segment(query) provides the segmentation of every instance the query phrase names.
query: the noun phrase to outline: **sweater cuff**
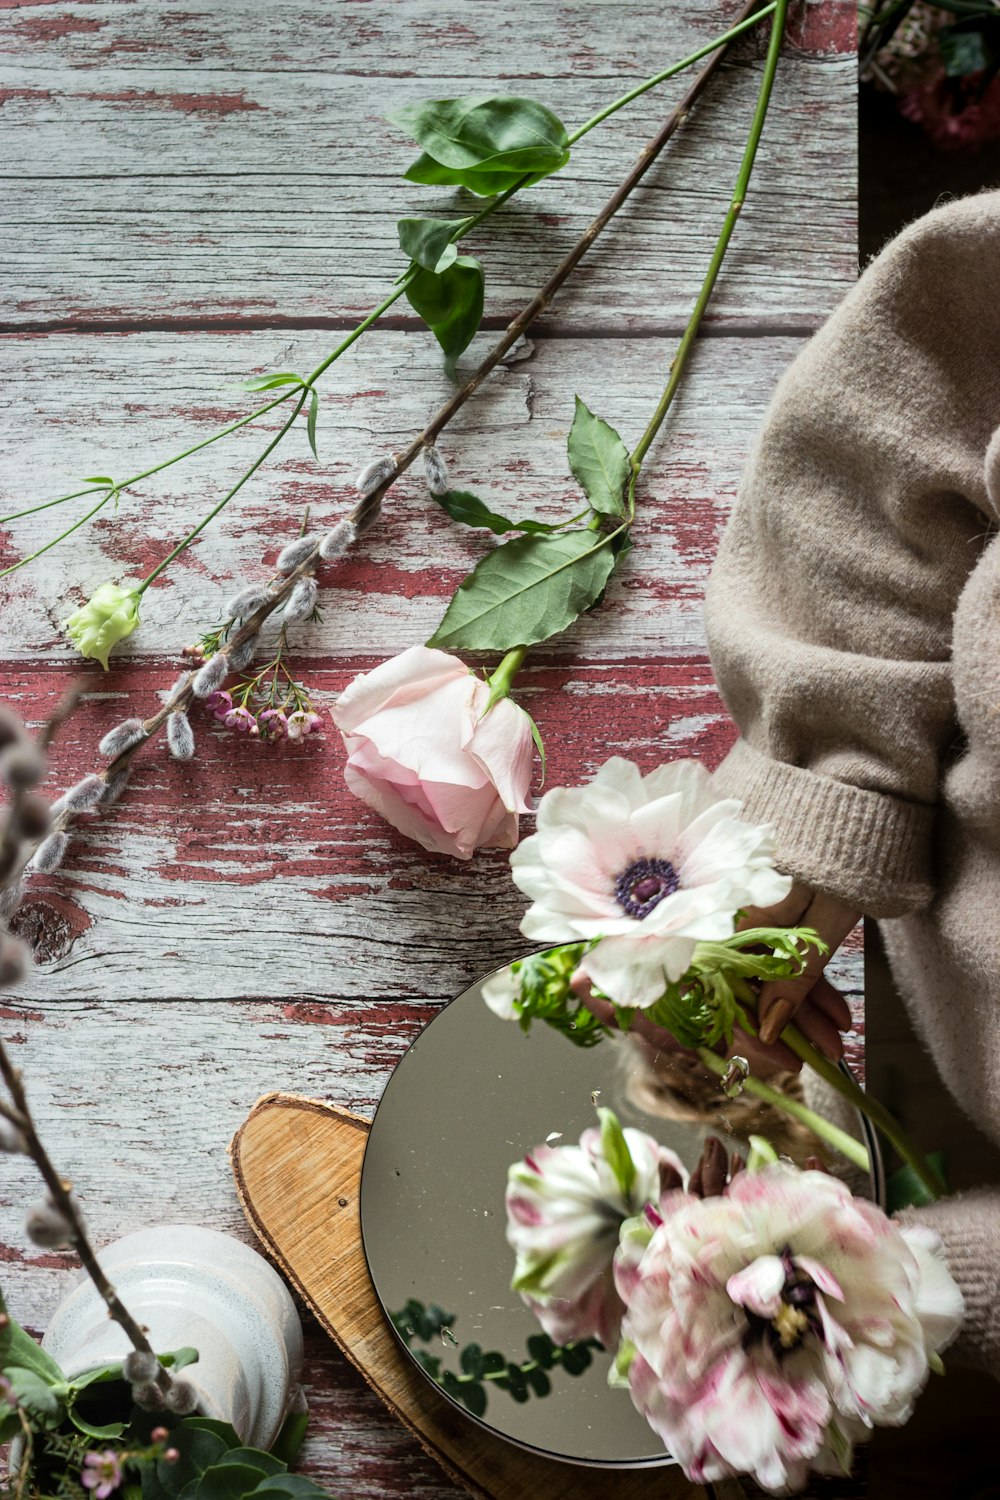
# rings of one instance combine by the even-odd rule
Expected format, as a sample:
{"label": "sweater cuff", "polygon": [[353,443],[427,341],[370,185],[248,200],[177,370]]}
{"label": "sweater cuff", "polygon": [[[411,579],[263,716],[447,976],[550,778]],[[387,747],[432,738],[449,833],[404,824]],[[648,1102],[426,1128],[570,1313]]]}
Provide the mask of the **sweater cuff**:
{"label": "sweater cuff", "polygon": [[742,816],[751,823],[773,823],[776,833],[776,864],[785,874],[837,897],[867,915],[878,918],[899,916],[928,904],[934,895],[929,871],[933,807],[845,783],[826,775],[769,758],[740,738],[717,769],[712,780],[721,794],[742,800]]}
{"label": "sweater cuff", "polygon": [[893,1216],[900,1225],[923,1225],[937,1233],[942,1240],[948,1268],[963,1295],[965,1314],[961,1328],[950,1353],[957,1363],[986,1370],[1000,1381],[1000,1259],[997,1252],[997,1236],[1000,1229],[1000,1193],[993,1187],[955,1195],[920,1207],[908,1207]]}

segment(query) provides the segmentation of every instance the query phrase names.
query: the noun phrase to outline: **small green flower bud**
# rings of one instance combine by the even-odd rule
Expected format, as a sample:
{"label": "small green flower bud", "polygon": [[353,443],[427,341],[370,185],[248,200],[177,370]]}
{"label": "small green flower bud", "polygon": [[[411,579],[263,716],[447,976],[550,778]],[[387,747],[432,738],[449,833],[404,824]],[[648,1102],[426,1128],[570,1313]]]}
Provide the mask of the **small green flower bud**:
{"label": "small green flower bud", "polygon": [[85,605],[73,613],[65,623],[70,639],[84,657],[99,660],[104,668],[108,670],[108,655],[116,643],[132,634],[139,622],[139,608],[141,596],[138,591],[107,582],[100,586]]}

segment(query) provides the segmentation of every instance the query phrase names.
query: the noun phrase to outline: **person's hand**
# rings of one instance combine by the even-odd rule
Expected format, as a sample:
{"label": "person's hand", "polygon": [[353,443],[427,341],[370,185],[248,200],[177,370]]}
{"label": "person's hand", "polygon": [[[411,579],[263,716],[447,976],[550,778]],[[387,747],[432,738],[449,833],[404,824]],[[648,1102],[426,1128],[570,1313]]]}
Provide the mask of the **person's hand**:
{"label": "person's hand", "polygon": [[848,1004],[823,973],[827,963],[861,918],[861,913],[832,895],[817,891],[802,882],[795,882],[783,901],[767,908],[750,908],[738,924],[738,931],[757,926],[812,927],[830,948],[827,954],[810,947],[804,971],[797,977],[776,980],[761,984],[757,1010],[760,1042],[771,1048],[793,1017],[804,1035],[829,1057],[839,1060],[843,1050],[840,1033],[850,1028],[851,1020]]}

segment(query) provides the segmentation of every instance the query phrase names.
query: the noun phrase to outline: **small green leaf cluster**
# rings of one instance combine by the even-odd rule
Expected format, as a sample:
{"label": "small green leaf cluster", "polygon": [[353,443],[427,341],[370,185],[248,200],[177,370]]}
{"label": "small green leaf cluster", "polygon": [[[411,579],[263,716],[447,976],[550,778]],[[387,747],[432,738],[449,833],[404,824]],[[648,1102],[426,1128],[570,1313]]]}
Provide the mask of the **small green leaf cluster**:
{"label": "small green leaf cluster", "polygon": [[510,967],[520,986],[515,1004],[519,1012],[518,1021],[523,1032],[528,1033],[534,1021],[540,1021],[565,1036],[577,1046],[587,1048],[596,1045],[611,1031],[584,1005],[571,987],[570,981],[589,945],[585,942],[559,946],[514,962]]}
{"label": "small green leaf cluster", "polygon": [[256,1500],[316,1500],[329,1494],[304,1476],[290,1474],[285,1459],[276,1453],[245,1447],[229,1424],[206,1418],[192,1417],[183,1420],[170,1430],[170,1443],[180,1456],[170,1463],[164,1459],[141,1465],[142,1500],[247,1500],[251,1495]]}
{"label": "small green leaf cluster", "polygon": [[[460,188],[492,200],[558,171],[569,159],[569,140],[563,123],[543,105],[526,97],[478,96],[450,99],[419,101],[404,107],[389,117],[422,147],[421,154],[404,175],[412,182]],[[433,332],[444,353],[446,372],[454,377],[456,359],[468,346],[482,322],[485,278],[482,265],[475,257],[459,255],[455,244],[478,220],[478,215],[453,220],[403,217],[397,225],[400,247],[411,262],[401,281],[412,308]]]}
{"label": "small green leaf cluster", "polygon": [[593,1363],[592,1351],[603,1348],[597,1340],[590,1339],[559,1346],[545,1333],[532,1334],[527,1341],[527,1358],[519,1362],[511,1360],[498,1350],[484,1351],[477,1342],[460,1348],[458,1372],[442,1367],[442,1358],[423,1349],[411,1349],[414,1336],[426,1342],[446,1334],[456,1344],[451,1326],[455,1319],[436,1305],[426,1307],[418,1299],[410,1299],[402,1310],[391,1315],[391,1321],[418,1364],[443,1391],[478,1418],[486,1413],[489,1387],[505,1391],[518,1405],[527,1402],[531,1396],[543,1397],[551,1394],[552,1386],[549,1373],[559,1365],[571,1376],[579,1376]]}
{"label": "small green leaf cluster", "polygon": [[578,398],[568,441],[569,467],[585,492],[586,510],[562,527],[534,521],[512,522],[471,494],[451,492],[435,497],[455,520],[470,526],[484,527],[499,535],[512,531],[523,533],[488,553],[459,586],[428,645],[449,650],[505,651],[538,643],[560,633],[601,600],[612,572],[628,548],[632,506],[630,490],[634,475],[629,453],[617,432],[597,416]]}

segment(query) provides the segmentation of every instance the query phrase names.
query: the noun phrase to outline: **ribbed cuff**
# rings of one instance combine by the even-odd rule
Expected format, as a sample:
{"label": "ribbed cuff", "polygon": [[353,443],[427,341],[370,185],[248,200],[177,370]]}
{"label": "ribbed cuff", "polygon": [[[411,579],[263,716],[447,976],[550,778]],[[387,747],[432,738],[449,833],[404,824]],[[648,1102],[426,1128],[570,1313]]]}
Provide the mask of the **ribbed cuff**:
{"label": "ribbed cuff", "polygon": [[742,816],[752,823],[773,823],[777,835],[776,862],[781,870],[815,888],[830,893],[872,917],[895,917],[917,909],[932,900],[933,889],[930,877],[931,807],[858,787],[806,769],[773,760],[739,738],[712,778],[720,793],[743,801]]}
{"label": "ribbed cuff", "polygon": [[948,1267],[963,1296],[965,1313],[959,1336],[945,1353],[945,1359],[954,1358],[956,1363],[987,1371],[1000,1381],[1000,1189],[992,1188],[952,1196],[924,1206],[904,1209],[894,1217],[902,1225],[922,1224],[934,1230],[942,1240]]}

